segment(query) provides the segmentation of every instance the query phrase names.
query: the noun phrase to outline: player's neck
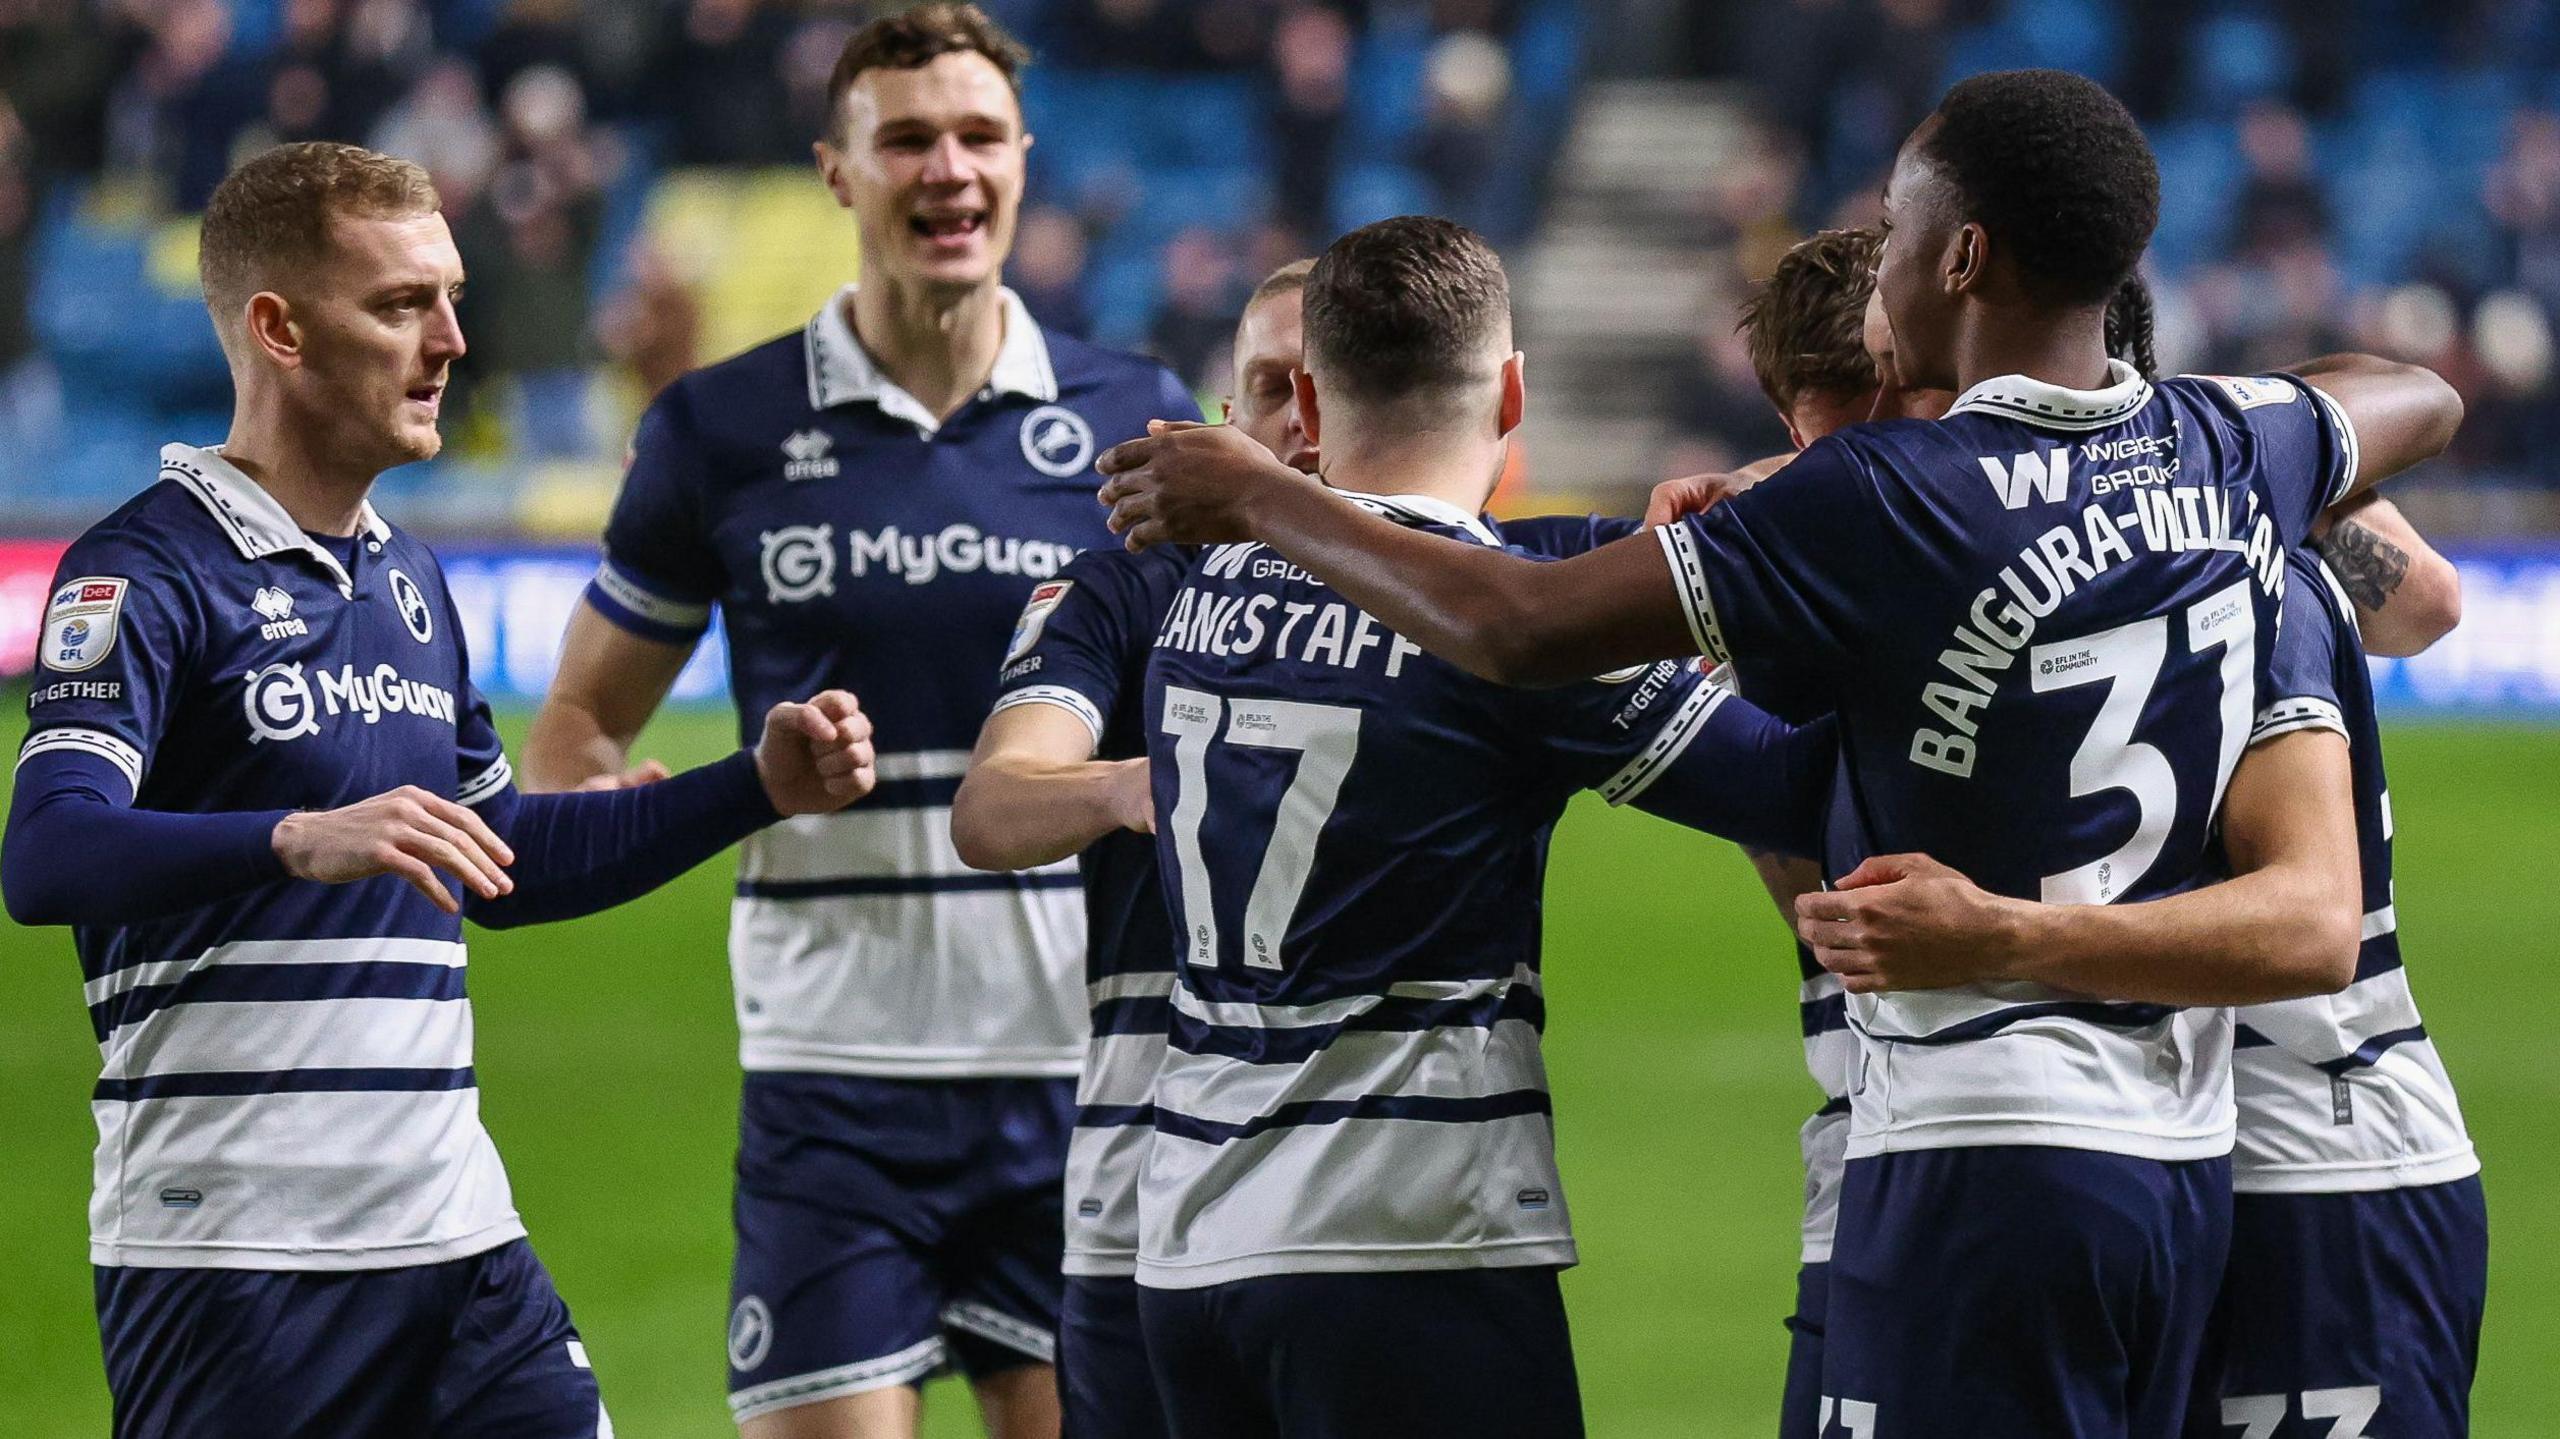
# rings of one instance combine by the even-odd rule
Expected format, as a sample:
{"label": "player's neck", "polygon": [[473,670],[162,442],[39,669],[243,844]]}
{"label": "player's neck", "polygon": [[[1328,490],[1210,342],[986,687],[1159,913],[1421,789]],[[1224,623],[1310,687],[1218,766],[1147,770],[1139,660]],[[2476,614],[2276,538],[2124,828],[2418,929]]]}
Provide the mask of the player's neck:
{"label": "player's neck", "polygon": [[919,287],[884,277],[867,279],[855,292],[849,318],[858,341],[886,377],[940,418],[948,418],[988,383],[1004,340],[1005,309],[1000,288],[993,283],[962,291]]}
{"label": "player's neck", "polygon": [[333,463],[321,438],[306,427],[284,423],[281,415],[268,415],[245,401],[236,409],[232,426],[221,448],[222,457],[275,499],[297,526],[308,533],[340,537],[354,536],[376,472],[361,468],[349,469],[342,460]]}
{"label": "player's neck", "polygon": [[2105,344],[2103,307],[2056,313],[2011,306],[1979,309],[1969,323],[1960,324],[1956,344],[1957,392],[1961,394],[1988,379],[2015,374],[2067,389],[2094,390],[2107,386],[2110,372]]}
{"label": "player's neck", "polygon": [[1482,511],[1500,474],[1506,455],[1506,445],[1498,441],[1490,445],[1437,432],[1403,435],[1346,435],[1328,428],[1321,449],[1320,478],[1336,489],[1378,495],[1423,495],[1446,503],[1472,515]]}

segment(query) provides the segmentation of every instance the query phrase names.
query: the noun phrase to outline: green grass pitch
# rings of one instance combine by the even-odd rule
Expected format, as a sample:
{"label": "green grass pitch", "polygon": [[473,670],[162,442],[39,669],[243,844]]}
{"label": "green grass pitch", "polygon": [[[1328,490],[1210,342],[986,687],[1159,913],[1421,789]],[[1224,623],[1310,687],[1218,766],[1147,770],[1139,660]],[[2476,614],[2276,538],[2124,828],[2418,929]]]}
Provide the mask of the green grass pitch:
{"label": "green grass pitch", "polygon": [[[1546,954],[1560,1145],[1585,1262],[1566,1280],[1592,1431],[1600,1439],[1718,1439],[1771,1433],[1790,1303],[1799,1183],[1793,1131],[1814,1100],[1797,1045],[1792,954],[1746,867],[1730,847],[1586,801],[1564,823],[1551,875]],[[484,1107],[534,1237],[587,1335],[619,1433],[631,1439],[730,1433],[721,1388],[736,1071],[724,954],[726,861],[619,912],[545,929],[473,936]],[[2560,1358],[2560,1176],[2549,981],[2560,954],[2551,865],[2560,860],[2560,730],[2405,727],[2392,733],[2403,927],[2419,991],[2486,1157],[2497,1253],[2476,1432],[2506,1439],[2553,1433],[2547,1384]],[[0,1434],[16,1439],[103,1435],[107,1416],[83,1241],[91,1128],[83,1101],[97,1070],[66,935],[9,928],[0,943]],[[667,720],[644,748],[674,761],[698,762],[725,744],[726,719],[695,713]],[[927,1429],[938,1439],[978,1432],[964,1394],[946,1382],[931,1391]]]}

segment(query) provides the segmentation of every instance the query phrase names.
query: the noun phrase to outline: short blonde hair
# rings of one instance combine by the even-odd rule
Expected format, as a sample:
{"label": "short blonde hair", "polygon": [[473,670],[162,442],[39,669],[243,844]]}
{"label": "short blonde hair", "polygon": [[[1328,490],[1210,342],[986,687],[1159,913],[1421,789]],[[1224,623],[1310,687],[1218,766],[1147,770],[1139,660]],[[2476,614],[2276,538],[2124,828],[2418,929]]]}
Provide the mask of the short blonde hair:
{"label": "short blonde hair", "polygon": [[208,305],[226,337],[249,297],[269,287],[272,277],[317,265],[328,253],[330,220],[340,216],[368,219],[404,219],[438,212],[441,203],[428,174],[414,163],[354,146],[329,142],[303,142],[271,148],[241,164],[213,192],[202,219],[198,270]]}

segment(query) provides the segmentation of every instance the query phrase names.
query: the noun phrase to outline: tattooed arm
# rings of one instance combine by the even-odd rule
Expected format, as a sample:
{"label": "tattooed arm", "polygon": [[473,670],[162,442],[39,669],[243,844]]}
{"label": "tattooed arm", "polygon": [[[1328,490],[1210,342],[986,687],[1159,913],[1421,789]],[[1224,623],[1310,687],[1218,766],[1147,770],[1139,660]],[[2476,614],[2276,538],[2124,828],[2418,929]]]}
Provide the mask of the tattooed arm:
{"label": "tattooed arm", "polygon": [[2453,565],[2427,543],[2395,506],[2368,491],[2331,513],[2325,529],[2314,542],[2354,605],[2365,649],[2372,654],[2401,657],[2420,653],[2448,633],[2460,620],[2460,578]]}

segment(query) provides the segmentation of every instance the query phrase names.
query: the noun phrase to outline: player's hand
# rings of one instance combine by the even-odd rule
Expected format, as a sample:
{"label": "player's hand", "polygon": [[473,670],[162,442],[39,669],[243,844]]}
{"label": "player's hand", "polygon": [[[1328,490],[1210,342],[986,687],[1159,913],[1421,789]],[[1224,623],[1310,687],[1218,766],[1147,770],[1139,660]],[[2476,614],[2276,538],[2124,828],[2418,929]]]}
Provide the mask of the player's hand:
{"label": "player's hand", "polygon": [[594,776],[576,786],[576,792],[605,792],[635,788],[670,778],[671,770],[661,761],[650,759],[618,773],[607,773]]}
{"label": "player's hand", "polygon": [[2006,977],[2014,902],[1988,893],[1957,871],[1920,853],[1870,858],[1828,892],[1807,893],[1796,900],[1797,931],[1819,962],[1853,993],[1936,988]]}
{"label": "player's hand", "polygon": [[1672,479],[1657,485],[1652,491],[1644,517],[1644,525],[1654,527],[1669,524],[1686,515],[1704,512],[1751,487],[1753,481],[1738,473],[1710,473]]}
{"label": "player's hand", "polygon": [[754,753],[758,775],[774,808],[785,816],[834,812],[870,793],[877,781],[871,724],[850,692],[826,689],[804,702],[778,703],[767,713],[763,733]]}
{"label": "player's hand", "polygon": [[470,808],[414,786],[405,786],[338,809],[295,813],[278,822],[270,843],[293,877],[324,883],[345,883],[386,874],[399,875],[447,913],[460,913],[461,904],[437,872],[452,875],[483,899],[497,899],[515,887],[502,868],[515,860],[512,851]]}
{"label": "player's hand", "polygon": [[1153,835],[1156,827],[1149,761],[1144,758],[1110,762],[1110,794],[1111,812],[1122,829]]}
{"label": "player's hand", "polygon": [[1107,477],[1098,498],[1111,509],[1109,525],[1133,551],[1164,543],[1211,544],[1252,539],[1245,506],[1257,488],[1274,483],[1303,484],[1316,482],[1283,464],[1239,429],[1186,422],[1152,421],[1147,436],[1114,446],[1100,457],[1095,468]]}

